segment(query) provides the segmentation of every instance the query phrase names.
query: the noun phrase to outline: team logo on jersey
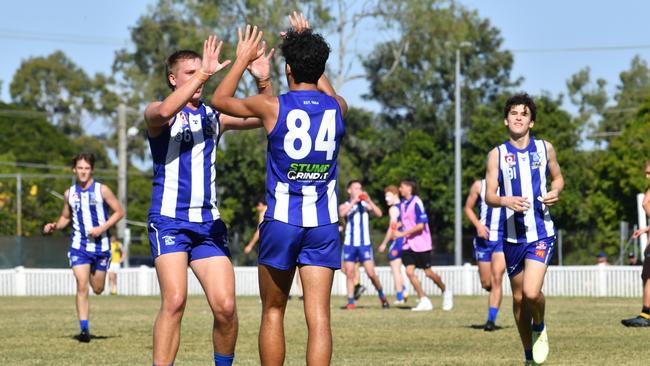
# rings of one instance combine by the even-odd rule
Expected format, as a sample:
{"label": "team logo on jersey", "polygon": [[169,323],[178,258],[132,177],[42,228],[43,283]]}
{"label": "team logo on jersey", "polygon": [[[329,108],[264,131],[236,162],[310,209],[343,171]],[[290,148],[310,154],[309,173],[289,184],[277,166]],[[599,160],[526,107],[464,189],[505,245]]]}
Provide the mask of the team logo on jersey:
{"label": "team logo on jersey", "polygon": [[95,192],[89,192],[89,204],[92,205],[96,205],[97,203],[96,196]]}
{"label": "team logo on jersey", "polygon": [[329,175],[329,170],[332,164],[302,163],[291,163],[287,175],[288,180],[303,181],[313,181],[318,180],[323,181],[327,179]]}
{"label": "team logo on jersey", "polygon": [[538,152],[532,152],[530,153],[531,159],[531,163],[532,161],[531,167],[534,169],[538,169],[541,165],[542,164],[541,157]]}
{"label": "team logo on jersey", "polygon": [[162,237],[166,246],[173,245],[175,244],[175,236],[167,235],[166,235]]}
{"label": "team logo on jersey", "polygon": [[182,127],[188,126],[188,116],[186,112],[181,111],[180,113],[179,111],[179,119]]}
{"label": "team logo on jersey", "polygon": [[506,164],[511,167],[516,165],[516,158],[514,154],[510,153],[509,153],[505,155],[504,158]]}

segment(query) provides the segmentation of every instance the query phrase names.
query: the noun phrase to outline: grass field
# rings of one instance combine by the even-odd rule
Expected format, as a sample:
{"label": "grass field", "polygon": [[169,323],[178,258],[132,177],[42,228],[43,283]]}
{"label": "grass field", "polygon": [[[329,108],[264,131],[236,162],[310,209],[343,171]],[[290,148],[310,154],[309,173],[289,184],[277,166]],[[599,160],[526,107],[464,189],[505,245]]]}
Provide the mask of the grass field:
{"label": "grass field", "polygon": [[[339,297],[333,298],[332,321],[334,341],[333,365],[523,365],[523,353],[512,318],[510,299],[506,298],[497,322],[503,329],[490,333],[470,327],[485,321],[486,297],[456,297],[454,311],[444,312],[440,309],[441,298],[433,298],[434,311],[418,313],[396,308],[382,310],[376,298],[365,295],[359,302],[360,308],[353,311],[341,310],[346,299]],[[87,344],[80,344],[72,338],[78,331],[73,297],[0,297],[0,365],[151,365],[151,329],[159,304],[158,297],[91,297],[91,333],[97,337]],[[548,298],[547,303],[547,320],[551,349],[548,365],[648,365],[647,349],[650,338],[650,328],[631,329],[620,326],[620,319],[636,315],[640,306],[640,299],[618,298]],[[210,337],[211,318],[206,301],[201,297],[190,297],[183,322],[181,343],[176,365],[211,365],[212,349]],[[261,306],[257,297],[240,297],[237,302],[240,324],[236,355],[236,365],[258,365],[257,337]],[[286,320],[287,348],[286,365],[303,365],[306,339],[302,302],[294,299],[289,302]]]}

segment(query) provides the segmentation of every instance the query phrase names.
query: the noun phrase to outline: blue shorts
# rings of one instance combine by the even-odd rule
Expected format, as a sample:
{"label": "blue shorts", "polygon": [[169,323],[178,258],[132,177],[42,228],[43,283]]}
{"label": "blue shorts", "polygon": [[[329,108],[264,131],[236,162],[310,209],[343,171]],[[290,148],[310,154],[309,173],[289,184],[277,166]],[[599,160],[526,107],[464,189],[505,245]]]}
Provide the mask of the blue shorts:
{"label": "blue shorts", "polygon": [[392,261],[396,259],[400,259],[402,255],[403,239],[404,238],[398,238],[392,241],[391,241],[387,251],[388,261]]}
{"label": "blue shorts", "polygon": [[530,243],[513,243],[505,242],[503,245],[503,250],[506,262],[506,266],[509,277],[513,277],[519,273],[524,269],[526,259],[534,260],[548,265],[549,262],[554,252],[555,237],[549,237]]}
{"label": "blue shorts", "polygon": [[227,229],[221,218],[214,221],[202,223],[197,223],[185,221],[163,216],[149,217],[148,228],[150,243],[152,254],[154,260],[159,256],[164,254],[178,252],[187,252],[189,261],[216,256],[225,256],[230,257],[230,252],[228,246],[228,240]]}
{"label": "blue shorts", "polygon": [[70,267],[78,266],[79,265],[90,264],[91,272],[97,271],[107,271],[110,264],[111,256],[111,251],[99,252],[91,252],[70,248],[68,253],[68,257],[70,265]]}
{"label": "blue shorts", "polygon": [[260,243],[258,257],[258,263],[282,270],[288,270],[298,265],[311,265],[336,269],[340,269],[340,249],[341,243],[337,223],[315,227],[300,227],[274,220],[264,220],[260,225]]}
{"label": "blue shorts", "polygon": [[488,241],[480,237],[475,237],[473,241],[474,252],[475,260],[478,262],[491,262],[492,253],[497,252],[503,252],[503,242],[496,242]]}
{"label": "blue shorts", "polygon": [[364,245],[360,246],[348,245],[343,245],[343,261],[350,262],[357,262],[362,263],[366,261],[374,260],[372,245]]}

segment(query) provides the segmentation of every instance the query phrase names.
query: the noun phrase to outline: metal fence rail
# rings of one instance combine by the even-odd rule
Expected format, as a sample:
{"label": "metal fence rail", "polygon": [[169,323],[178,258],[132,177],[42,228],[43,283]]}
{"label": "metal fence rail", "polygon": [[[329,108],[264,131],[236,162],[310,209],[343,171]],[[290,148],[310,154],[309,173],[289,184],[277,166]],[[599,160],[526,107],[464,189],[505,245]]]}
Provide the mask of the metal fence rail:
{"label": "metal fence rail", "polygon": [[[642,297],[641,266],[551,266],[546,277],[544,292],[548,296],[627,297]],[[17,268],[0,270],[0,296],[30,296],[75,295],[75,283],[71,269],[38,269],[18,267]],[[442,278],[446,285],[457,295],[484,295],[488,294],[481,287],[476,265],[432,267]],[[154,268],[143,267],[123,269],[118,273],[118,292],[122,295],[137,295],[142,296],[159,295],[159,289]],[[235,267],[237,295],[258,295],[259,291],[256,267]],[[377,267],[376,271],[387,295],[395,294],[390,267]],[[336,295],[346,295],[345,275],[338,270],[335,275],[332,293]],[[430,295],[439,295],[440,291],[431,280],[426,279],[422,271],[416,271],[422,282],[424,291]],[[202,287],[190,270],[188,294],[202,294]],[[362,283],[368,290],[369,295],[376,293],[367,276],[361,275]],[[504,295],[511,295],[506,275],[504,282]],[[294,286],[291,293],[298,294],[298,288]]]}

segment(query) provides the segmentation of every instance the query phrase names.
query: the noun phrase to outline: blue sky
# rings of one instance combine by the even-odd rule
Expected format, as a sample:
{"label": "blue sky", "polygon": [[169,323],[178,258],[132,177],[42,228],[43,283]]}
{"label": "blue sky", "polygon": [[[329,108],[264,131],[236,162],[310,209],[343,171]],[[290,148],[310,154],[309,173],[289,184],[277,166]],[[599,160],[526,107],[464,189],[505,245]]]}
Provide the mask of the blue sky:
{"label": "blue sky", "polygon": [[[515,51],[514,77],[522,76],[526,79],[521,89],[536,95],[545,90],[555,95],[566,90],[565,81],[574,73],[587,65],[592,69],[592,76],[608,80],[608,90],[613,93],[620,72],[627,69],[633,56],[637,54],[650,61],[650,34],[646,18],[650,11],[650,2],[625,0],[613,2],[580,0],[566,1],[462,0],[461,3],[478,10],[480,16],[489,18],[493,25],[500,29],[505,40],[504,47]],[[106,1],[80,0],[44,1],[22,0],[3,4],[4,14],[14,14],[9,17],[5,16],[0,27],[0,46],[5,50],[0,68],[0,79],[3,83],[0,96],[3,101],[9,101],[8,85],[21,62],[30,57],[47,55],[56,50],[62,50],[78,65],[91,75],[97,72],[109,73],[115,50],[129,45],[129,29],[154,0]],[[348,84],[340,91],[353,105],[361,105],[373,109],[377,106],[360,98],[368,86],[362,79]],[[521,52],[516,50],[538,49],[586,48],[608,46],[635,46],[646,46],[628,50],[568,52]]]}

